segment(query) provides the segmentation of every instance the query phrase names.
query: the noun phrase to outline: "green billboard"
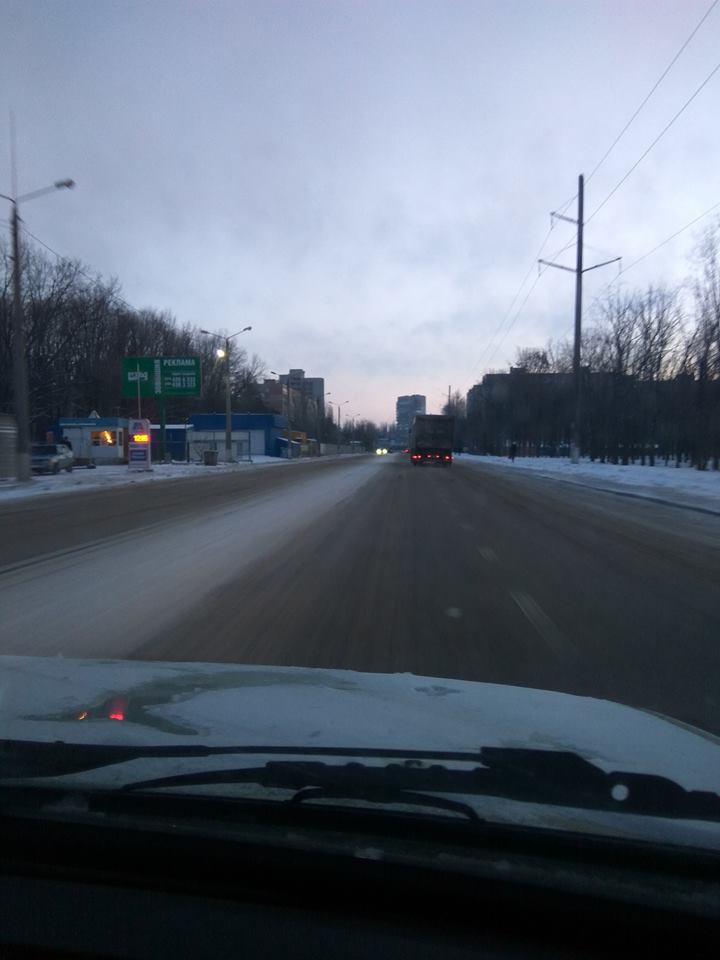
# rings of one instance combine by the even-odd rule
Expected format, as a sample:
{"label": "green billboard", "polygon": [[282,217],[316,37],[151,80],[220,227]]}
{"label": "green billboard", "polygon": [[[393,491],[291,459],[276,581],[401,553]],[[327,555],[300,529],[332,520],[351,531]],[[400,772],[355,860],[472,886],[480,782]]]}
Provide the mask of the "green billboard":
{"label": "green billboard", "polygon": [[124,357],[122,361],[122,395],[126,397],[196,397],[200,395],[201,387],[201,365],[199,357]]}

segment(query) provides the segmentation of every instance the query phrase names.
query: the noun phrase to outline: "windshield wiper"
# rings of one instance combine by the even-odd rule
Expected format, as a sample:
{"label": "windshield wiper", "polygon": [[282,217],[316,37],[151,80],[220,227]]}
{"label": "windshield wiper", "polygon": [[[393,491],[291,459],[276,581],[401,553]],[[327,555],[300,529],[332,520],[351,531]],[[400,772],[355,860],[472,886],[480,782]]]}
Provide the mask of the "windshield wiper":
{"label": "windshield wiper", "polygon": [[[282,788],[292,792],[291,803],[320,797],[381,798],[382,802],[401,803],[403,796],[431,793],[494,796],[524,802],[676,818],[720,821],[720,795],[709,791],[686,790],[668,777],[625,771],[605,772],[574,752],[533,749],[484,747],[478,752],[434,752],[363,748],[157,746],[143,747],[0,741],[0,775],[7,777],[45,777],[87,771],[107,765],[145,758],[208,758],[214,756],[282,755],[314,759],[272,760],[258,766],[203,770],[133,781],[119,789],[126,792],[164,788],[249,783],[268,788]],[[316,757],[359,759],[344,763],[318,761]],[[480,764],[465,770],[447,762],[458,762]],[[363,762],[384,759],[389,761],[382,765]]]}
{"label": "windshield wiper", "polygon": [[205,771],[151,779],[130,784],[123,789],[130,791],[152,788],[238,783],[255,783],[264,787],[298,791],[291,799],[296,802],[323,796],[355,796],[370,791],[400,794],[404,791],[461,794],[468,796],[494,796],[526,802],[679,818],[720,820],[720,795],[707,791],[687,791],[669,778],[619,771],[607,773],[572,752],[490,747],[480,749],[479,756],[465,754],[464,761],[479,759],[482,765],[468,770],[452,768],[436,763],[429,765],[413,760],[381,766],[353,762],[342,765],[310,761],[270,761],[261,767],[240,769]]}

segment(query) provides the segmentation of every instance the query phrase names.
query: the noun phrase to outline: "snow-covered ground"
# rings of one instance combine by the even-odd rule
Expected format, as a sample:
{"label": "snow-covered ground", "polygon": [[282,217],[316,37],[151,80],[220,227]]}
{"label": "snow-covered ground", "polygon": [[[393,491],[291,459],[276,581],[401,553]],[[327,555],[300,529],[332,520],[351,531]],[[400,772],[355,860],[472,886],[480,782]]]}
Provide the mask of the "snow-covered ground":
{"label": "snow-covered ground", "polygon": [[299,470],[295,482],[262,496],[200,507],[196,513],[88,543],[78,550],[72,549],[3,568],[0,580],[0,653],[124,658],[225,585],[234,581],[259,558],[278,552],[287,540],[298,536],[370,480],[385,466],[386,458],[357,460],[349,454],[335,471]]}
{"label": "snow-covered ground", "polygon": [[[211,475],[252,469],[258,466],[288,465],[287,459],[267,456],[255,456],[252,463],[245,461],[231,464],[221,463],[214,467],[208,467],[198,462],[177,462],[154,465],[150,472],[131,472],[126,465],[108,465],[95,468],[75,467],[71,473],[63,472],[57,475],[34,475],[29,484],[19,484],[13,481],[0,480],[0,504],[5,501],[48,494],[70,493],[122,485],[172,480],[192,476]],[[292,463],[312,462],[308,460],[297,460]]]}
{"label": "snow-covered ground", "polygon": [[502,470],[533,473],[548,478],[628,495],[720,513],[720,471],[699,471],[685,465],[679,467],[657,464],[653,467],[634,464],[623,466],[584,459],[576,465],[566,458],[516,458],[514,462],[504,457],[464,455],[457,458],[459,462],[479,467],[488,466]]}

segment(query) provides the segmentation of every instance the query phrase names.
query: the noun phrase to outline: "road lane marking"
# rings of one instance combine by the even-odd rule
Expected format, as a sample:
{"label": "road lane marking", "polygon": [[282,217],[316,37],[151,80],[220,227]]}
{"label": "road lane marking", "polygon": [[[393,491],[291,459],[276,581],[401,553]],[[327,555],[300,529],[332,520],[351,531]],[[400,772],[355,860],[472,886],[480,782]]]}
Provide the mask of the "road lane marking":
{"label": "road lane marking", "polygon": [[510,595],[527,619],[532,624],[551,650],[556,656],[561,657],[572,650],[572,645],[562,634],[557,626],[530,595],[524,592],[511,590]]}
{"label": "road lane marking", "polygon": [[498,557],[493,548],[489,546],[479,546],[478,549],[481,555],[486,561],[490,563],[494,563],[498,562]]}

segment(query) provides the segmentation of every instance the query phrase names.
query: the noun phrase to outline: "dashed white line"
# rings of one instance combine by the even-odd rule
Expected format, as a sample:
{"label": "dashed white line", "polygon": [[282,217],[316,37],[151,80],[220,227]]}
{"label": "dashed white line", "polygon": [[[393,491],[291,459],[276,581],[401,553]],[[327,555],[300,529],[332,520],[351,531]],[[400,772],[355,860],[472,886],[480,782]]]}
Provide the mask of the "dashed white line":
{"label": "dashed white line", "polygon": [[559,657],[572,651],[572,645],[568,639],[564,637],[557,626],[530,595],[524,592],[511,590],[510,595],[528,620],[532,624],[554,654]]}
{"label": "dashed white line", "polygon": [[480,554],[487,562],[492,563],[498,563],[498,557],[496,553],[492,547],[488,546],[479,546],[478,549]]}

